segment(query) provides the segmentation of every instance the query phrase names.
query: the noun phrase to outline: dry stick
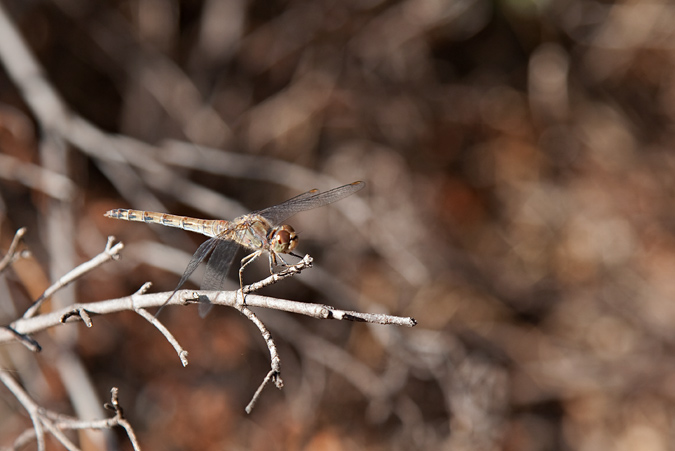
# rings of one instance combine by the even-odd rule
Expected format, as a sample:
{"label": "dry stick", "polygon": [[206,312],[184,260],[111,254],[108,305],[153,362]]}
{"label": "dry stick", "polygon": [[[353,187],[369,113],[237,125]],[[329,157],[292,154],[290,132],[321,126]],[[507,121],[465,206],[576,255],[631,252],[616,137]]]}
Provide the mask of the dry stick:
{"label": "dry stick", "polygon": [[292,265],[286,266],[283,270],[278,273],[275,273],[260,281],[243,287],[242,290],[244,294],[247,294],[261,289],[265,287],[276,283],[288,277],[291,277],[305,269],[312,267],[313,259],[308,253],[299,262]]}
{"label": "dry stick", "polygon": [[18,383],[7,371],[0,369],[0,380],[12,393],[28,412],[34,424],[34,428],[21,434],[14,442],[14,450],[24,445],[33,438],[37,439],[38,450],[45,450],[43,425],[66,449],[74,451],[80,449],[64,435],[63,430],[86,429],[109,429],[115,426],[120,426],[124,428],[134,449],[140,451],[140,447],[132,427],[124,417],[122,409],[118,401],[118,390],[115,386],[111,390],[111,402],[103,406],[115,412],[115,417],[103,420],[84,421],[65,415],[56,413],[40,407],[23,389]]}
{"label": "dry stick", "polygon": [[33,423],[37,444],[38,451],[42,451],[45,449],[44,434],[38,415],[39,406],[37,406],[34,402],[9,373],[1,368],[0,369],[0,380],[13,394],[17,400],[21,403],[28,413]]}
{"label": "dry stick", "polygon": [[[306,268],[311,267],[312,261],[311,256],[306,255],[301,261],[294,265],[289,266],[284,270],[279,273],[276,273],[259,282],[245,286],[242,290],[245,294],[273,284],[299,273]],[[142,308],[136,308],[135,311],[140,315],[147,320],[160,331],[174,348],[178,354],[183,366],[187,366],[188,362],[187,358],[188,352],[178,342],[170,332],[157,318],[157,314],[152,315]],[[269,334],[261,322],[259,326],[257,318],[253,319],[249,314],[255,316],[250,310],[246,309],[246,311],[239,308],[240,304],[234,306],[257,325],[263,334],[263,337],[270,347],[273,362],[276,354],[276,348],[273,342],[268,341],[265,333]],[[194,300],[202,302],[209,297],[197,295],[196,298],[192,292],[192,297],[186,297],[183,303],[189,303]],[[152,285],[148,282],[141,287],[135,295],[143,295]],[[174,292],[160,309],[166,305],[170,305],[171,300],[177,292]]]}
{"label": "dry stick", "polygon": [[90,260],[82,264],[70,271],[62,277],[55,283],[49,287],[45,291],[24,313],[23,318],[30,318],[34,316],[44,301],[55,292],[71,283],[88,272],[108,261],[119,258],[119,253],[124,246],[122,241],[113,246],[114,237],[110,236],[105,247],[104,251],[99,254]]}
{"label": "dry stick", "polygon": [[[45,409],[41,409],[41,414],[45,417],[51,419],[58,430],[110,429],[117,426],[123,427],[125,430],[134,450],[140,451],[141,449],[132,427],[126,418],[124,417],[123,410],[118,401],[118,394],[119,390],[116,386],[111,389],[111,403],[104,403],[104,408],[115,412],[115,416],[107,419],[86,421],[60,413],[56,413]],[[21,434],[14,442],[14,449],[18,449],[28,443],[31,439],[35,437],[35,431],[31,429]]]}
{"label": "dry stick", "polygon": [[24,226],[16,231],[13,239],[11,243],[5,256],[0,261],[0,273],[7,269],[11,264],[20,258],[25,258],[30,256],[30,252],[26,250],[17,253],[17,249],[25,234],[27,230]]}
{"label": "dry stick", "polygon": [[39,451],[43,451],[45,447],[43,426],[53,434],[63,445],[66,449],[74,451],[78,449],[61,431],[56,428],[50,420],[43,415],[43,409],[32,400],[19,384],[7,371],[0,369],[0,380],[12,393],[23,406],[29,414],[33,423],[37,441],[37,446]]}
{"label": "dry stick", "polygon": [[[156,315],[153,315],[143,308],[135,308],[134,311],[149,322],[163,334],[176,351],[184,367],[188,365],[188,351],[184,349],[166,327],[157,319]],[[132,296],[143,295],[151,287],[152,283],[147,282]]]}
{"label": "dry stick", "polygon": [[280,368],[281,362],[276,345],[270,333],[266,327],[248,307],[244,305],[239,304],[234,306],[251,321],[257,326],[263,337],[270,353],[271,363],[271,369],[264,379],[256,391],[253,397],[244,410],[250,414],[264,388],[270,380],[274,382],[275,386],[280,390],[283,386],[283,382],[280,376]]}
{"label": "dry stick", "polygon": [[[62,324],[62,317],[71,315],[74,310],[84,309],[90,314],[108,314],[123,311],[134,311],[138,308],[161,307],[172,292],[161,292],[152,294],[136,295],[84,304],[76,303],[59,310],[38,315],[31,318],[20,318],[9,324],[18,334],[32,334]],[[260,307],[300,314],[319,319],[332,319],[352,321],[359,321],[377,324],[390,324],[411,327],[416,326],[415,318],[380,314],[372,314],[341,310],[327,305],[294,301],[249,294],[246,298],[246,306],[251,307]],[[201,291],[179,290],[168,305],[180,305],[199,302],[200,296],[209,296],[213,304],[235,307],[238,305],[237,296],[238,290],[232,291]],[[0,344],[16,340],[14,333],[0,327]],[[66,322],[77,321],[77,316],[71,316]]]}
{"label": "dry stick", "polygon": [[104,407],[111,409],[116,413],[115,417],[110,420],[114,420],[115,424],[120,426],[124,428],[128,435],[129,439],[132,444],[134,450],[140,451],[140,446],[131,425],[128,421],[124,416],[122,407],[119,405],[118,398],[118,394],[119,390],[116,386],[111,389],[111,400],[110,404],[105,403]]}

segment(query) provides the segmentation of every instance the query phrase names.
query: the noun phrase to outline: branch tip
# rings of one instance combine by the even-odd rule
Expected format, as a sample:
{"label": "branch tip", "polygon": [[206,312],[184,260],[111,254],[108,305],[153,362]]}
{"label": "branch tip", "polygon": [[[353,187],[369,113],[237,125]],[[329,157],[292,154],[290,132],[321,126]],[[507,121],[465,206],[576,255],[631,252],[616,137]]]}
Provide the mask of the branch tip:
{"label": "branch tip", "polygon": [[187,355],[188,357],[188,351],[184,350],[183,350],[179,353],[179,357],[184,367],[186,367],[188,364],[188,360]]}
{"label": "branch tip", "polygon": [[134,294],[135,295],[142,295],[146,293],[152,286],[152,282],[148,281],[149,282],[145,282]]}

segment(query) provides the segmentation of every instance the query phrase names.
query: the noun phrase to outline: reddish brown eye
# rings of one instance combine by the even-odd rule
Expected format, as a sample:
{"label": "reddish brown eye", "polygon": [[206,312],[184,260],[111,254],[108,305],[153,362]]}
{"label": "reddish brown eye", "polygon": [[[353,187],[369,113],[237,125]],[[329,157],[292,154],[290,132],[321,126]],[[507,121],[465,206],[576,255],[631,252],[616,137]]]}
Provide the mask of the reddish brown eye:
{"label": "reddish brown eye", "polygon": [[293,228],[287,225],[283,225],[274,229],[270,235],[270,243],[272,246],[274,251],[280,253],[289,253],[297,246],[298,238],[293,229]]}
{"label": "reddish brown eye", "polygon": [[279,244],[286,244],[290,242],[291,240],[291,235],[288,231],[284,230],[280,230],[277,234]]}

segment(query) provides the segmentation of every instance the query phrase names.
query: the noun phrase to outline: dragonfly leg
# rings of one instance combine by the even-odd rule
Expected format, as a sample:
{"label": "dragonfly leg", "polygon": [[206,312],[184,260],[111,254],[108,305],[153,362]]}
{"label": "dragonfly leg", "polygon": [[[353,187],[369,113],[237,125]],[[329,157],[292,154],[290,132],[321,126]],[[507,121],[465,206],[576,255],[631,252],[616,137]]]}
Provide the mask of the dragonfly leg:
{"label": "dragonfly leg", "polygon": [[281,264],[280,264],[277,262],[274,263],[278,265],[279,266],[283,266],[287,267],[292,266],[287,262],[285,261],[281,255],[277,255],[277,256],[281,262]]}
{"label": "dragonfly leg", "polygon": [[268,256],[269,258],[269,264],[270,274],[274,274],[274,268],[279,265],[278,260],[277,262],[277,257],[283,261],[282,257],[275,252],[269,252]]}
{"label": "dragonfly leg", "polygon": [[[274,267],[279,266],[283,266],[287,268],[291,266],[282,256],[282,255],[275,252],[269,252],[269,257],[270,273],[274,275]],[[291,253],[289,254],[295,257],[303,258],[295,254]]]}
{"label": "dragonfly leg", "polygon": [[243,291],[243,271],[245,267],[256,259],[262,254],[263,250],[259,250],[248,255],[241,260],[241,265],[239,271],[240,290],[242,301],[242,305],[246,304]]}

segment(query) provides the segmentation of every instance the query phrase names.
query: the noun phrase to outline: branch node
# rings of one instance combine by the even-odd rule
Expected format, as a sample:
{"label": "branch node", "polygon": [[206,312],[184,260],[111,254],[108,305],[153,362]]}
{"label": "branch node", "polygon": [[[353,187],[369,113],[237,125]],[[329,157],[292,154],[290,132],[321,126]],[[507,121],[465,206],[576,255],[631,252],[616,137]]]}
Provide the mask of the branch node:
{"label": "branch node", "polygon": [[208,297],[199,293],[195,291],[190,292],[186,292],[179,297],[179,299],[182,305],[186,305],[191,304],[203,302],[210,303],[210,301]]}
{"label": "branch node", "polygon": [[93,325],[91,318],[88,312],[83,308],[78,308],[70,311],[62,315],[60,319],[60,323],[65,323],[72,317],[78,318],[83,321],[88,328],[92,327]]}

